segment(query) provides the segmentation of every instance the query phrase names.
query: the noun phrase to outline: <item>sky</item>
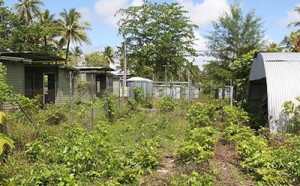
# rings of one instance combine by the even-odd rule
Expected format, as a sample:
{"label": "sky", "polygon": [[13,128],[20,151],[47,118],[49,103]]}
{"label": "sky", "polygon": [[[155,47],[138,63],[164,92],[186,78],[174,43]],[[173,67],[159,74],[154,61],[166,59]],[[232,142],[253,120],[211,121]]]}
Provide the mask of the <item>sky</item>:
{"label": "sky", "polygon": [[[123,39],[118,34],[118,28],[116,23],[119,18],[114,16],[116,11],[122,8],[126,8],[130,6],[138,5],[142,4],[142,0],[41,0],[44,4],[41,8],[42,10],[49,9],[51,13],[55,13],[58,18],[60,13],[64,9],[68,10],[74,8],[82,13],[82,21],[88,21],[91,25],[91,30],[87,32],[92,42],[91,46],[83,44],[81,47],[84,53],[89,53],[101,50],[106,46],[111,46],[115,48],[120,45]],[[297,28],[290,28],[286,26],[293,21],[300,21],[300,14],[297,14],[294,10],[295,6],[300,6],[300,0],[239,0],[243,10],[244,14],[254,10],[256,16],[261,18],[263,23],[263,30],[265,30],[265,40],[268,42],[275,42],[280,43],[286,35],[293,31],[297,30]],[[212,21],[216,21],[220,15],[229,10],[229,6],[238,0],[151,0],[149,1],[158,3],[163,2],[177,2],[183,6],[185,10],[189,11],[188,15],[193,22],[199,26],[199,29],[194,32],[197,39],[195,47],[196,50],[206,50],[206,42],[204,36],[207,35],[212,28],[211,23]],[[11,7],[19,0],[4,0],[6,6]],[[197,63],[203,63],[208,59],[199,58]],[[74,42],[71,46],[75,46]]]}

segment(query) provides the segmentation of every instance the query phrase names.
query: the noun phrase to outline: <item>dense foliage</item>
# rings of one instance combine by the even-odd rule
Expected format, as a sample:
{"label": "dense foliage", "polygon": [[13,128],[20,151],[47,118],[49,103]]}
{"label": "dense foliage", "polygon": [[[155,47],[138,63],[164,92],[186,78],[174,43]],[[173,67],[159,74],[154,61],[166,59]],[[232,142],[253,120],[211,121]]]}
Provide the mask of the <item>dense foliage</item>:
{"label": "dense foliage", "polygon": [[[148,1],[144,1],[143,5],[137,6],[132,6],[126,9],[121,9],[118,13],[123,16],[118,23],[119,27],[119,32],[124,38],[126,43],[128,54],[128,66],[135,74],[140,76],[158,79],[162,80],[164,77],[164,69],[168,67],[168,76],[176,76],[182,67],[189,63],[188,57],[196,57],[196,52],[193,47],[195,38],[194,34],[194,30],[198,27],[191,23],[190,19],[186,16],[186,12],[177,2],[169,4],[165,3],[159,4]],[[122,51],[123,47],[119,49]]]}
{"label": "dense foliage", "polygon": [[14,11],[5,6],[3,0],[0,0],[0,37],[1,35],[0,48],[1,51],[30,51],[54,54],[64,56],[64,46],[67,45],[67,52],[66,56],[68,56],[70,41],[78,42],[80,44],[84,42],[90,43],[85,31],[89,28],[89,24],[85,22],[80,22],[81,14],[74,9],[70,10],[70,12],[64,11],[61,15],[61,19],[58,20],[54,19],[55,15],[50,13],[48,9],[42,12],[40,6],[44,4],[38,0],[26,0],[18,2],[13,9]]}
{"label": "dense foliage", "polygon": [[[217,21],[212,22],[213,26],[213,30],[205,37],[208,39],[208,43],[209,55],[213,56],[216,60],[212,61],[204,66],[204,70],[207,80],[216,86],[221,86],[228,85],[231,79],[241,79],[243,82],[236,82],[236,84],[243,83],[247,78],[246,74],[241,76],[239,71],[243,71],[249,74],[249,68],[251,67],[251,63],[248,66],[248,61],[251,62],[251,61],[247,60],[247,63],[243,63],[239,64],[239,61],[245,61],[245,55],[247,54],[251,55],[249,52],[256,50],[260,50],[263,45],[263,41],[264,33],[262,29],[262,21],[260,18],[256,17],[253,11],[250,12],[245,15],[243,14],[241,5],[237,4],[230,6],[230,11],[225,13],[219,17]],[[238,67],[238,72],[236,69],[232,69],[231,64],[235,61],[234,67]],[[239,68],[240,65],[247,68]],[[243,88],[241,91],[244,92]]]}

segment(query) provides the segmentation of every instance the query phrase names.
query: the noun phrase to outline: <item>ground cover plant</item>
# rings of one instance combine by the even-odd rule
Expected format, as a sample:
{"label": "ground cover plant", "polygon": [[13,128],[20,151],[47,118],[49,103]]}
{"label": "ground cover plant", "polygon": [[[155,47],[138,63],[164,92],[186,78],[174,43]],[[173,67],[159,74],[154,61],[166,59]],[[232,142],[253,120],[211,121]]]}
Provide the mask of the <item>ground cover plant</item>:
{"label": "ground cover plant", "polygon": [[269,185],[297,185],[300,181],[300,163],[298,158],[300,154],[300,137],[290,134],[271,135],[266,128],[258,131],[251,129],[251,120],[246,112],[240,107],[233,107],[223,102],[217,101],[189,104],[185,101],[175,101],[169,97],[159,100],[150,101],[140,91],[136,90],[137,96],[133,99],[136,103],[136,107],[131,109],[130,101],[118,108],[115,97],[109,97],[92,101],[88,100],[73,104],[72,122],[70,122],[70,103],[63,106],[47,105],[42,107],[39,97],[31,100],[21,96],[12,94],[7,86],[7,91],[2,91],[6,96],[6,101],[14,102],[17,98],[31,121],[17,108],[9,111],[1,111],[0,123],[5,129],[1,135],[1,139],[0,184],[5,185],[164,185]]}

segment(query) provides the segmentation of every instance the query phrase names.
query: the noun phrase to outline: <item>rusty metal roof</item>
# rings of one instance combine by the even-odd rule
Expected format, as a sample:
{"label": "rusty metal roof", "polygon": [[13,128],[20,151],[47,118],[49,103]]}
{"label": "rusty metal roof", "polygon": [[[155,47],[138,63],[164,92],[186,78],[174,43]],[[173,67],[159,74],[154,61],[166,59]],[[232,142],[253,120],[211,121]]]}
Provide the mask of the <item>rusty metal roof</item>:
{"label": "rusty metal roof", "polygon": [[33,62],[37,62],[52,61],[64,61],[65,59],[61,57],[45,53],[31,52],[0,52],[0,58],[8,60],[14,60],[14,58],[18,60],[19,61],[25,60],[29,60]]}

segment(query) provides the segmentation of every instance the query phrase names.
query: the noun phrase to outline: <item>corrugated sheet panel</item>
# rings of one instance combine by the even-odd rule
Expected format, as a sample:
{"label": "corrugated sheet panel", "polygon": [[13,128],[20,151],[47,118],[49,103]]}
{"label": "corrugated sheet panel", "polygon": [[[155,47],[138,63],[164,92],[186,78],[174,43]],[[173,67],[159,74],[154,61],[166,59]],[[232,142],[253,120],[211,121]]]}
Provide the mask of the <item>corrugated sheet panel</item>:
{"label": "corrugated sheet panel", "polygon": [[283,108],[282,105],[287,101],[293,101],[296,105],[297,103],[295,98],[300,96],[300,63],[282,62],[277,62],[275,63],[265,63],[267,87],[268,95],[268,107],[270,126],[272,131],[277,132],[283,130],[284,126],[286,122],[286,118],[282,112]]}
{"label": "corrugated sheet panel", "polygon": [[260,56],[261,54],[265,62],[300,62],[300,53],[280,53],[272,52],[270,53],[260,53]]}
{"label": "corrugated sheet panel", "polygon": [[284,130],[287,120],[286,116],[282,113],[283,107],[284,102],[288,101],[292,101],[296,104],[298,104],[295,98],[300,96],[300,53],[261,53],[257,55],[257,56],[252,66],[250,77],[250,81],[260,79],[266,77],[268,97],[268,101],[269,123],[271,131],[276,133]]}

